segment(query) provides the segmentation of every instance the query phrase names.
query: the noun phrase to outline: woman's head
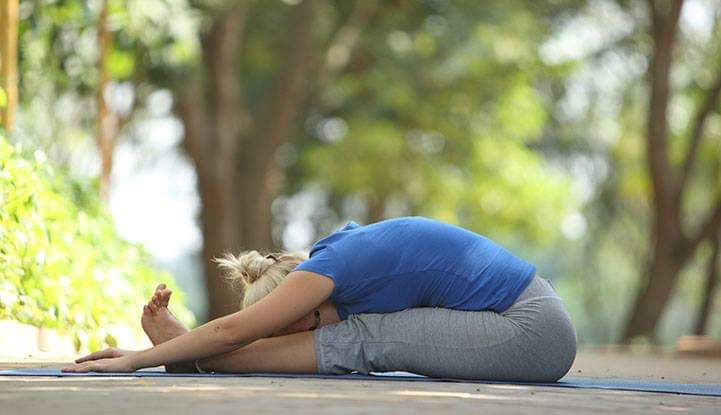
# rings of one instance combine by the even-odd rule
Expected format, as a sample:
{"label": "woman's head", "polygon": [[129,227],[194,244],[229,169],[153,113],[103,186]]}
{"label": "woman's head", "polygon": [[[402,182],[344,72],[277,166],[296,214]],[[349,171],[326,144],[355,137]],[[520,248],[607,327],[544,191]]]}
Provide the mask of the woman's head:
{"label": "woman's head", "polygon": [[299,264],[307,259],[303,253],[275,253],[264,255],[254,250],[240,252],[237,256],[228,253],[215,260],[224,272],[227,279],[242,291],[241,308],[245,308],[256,302],[268,294],[281,283],[286,276]]}

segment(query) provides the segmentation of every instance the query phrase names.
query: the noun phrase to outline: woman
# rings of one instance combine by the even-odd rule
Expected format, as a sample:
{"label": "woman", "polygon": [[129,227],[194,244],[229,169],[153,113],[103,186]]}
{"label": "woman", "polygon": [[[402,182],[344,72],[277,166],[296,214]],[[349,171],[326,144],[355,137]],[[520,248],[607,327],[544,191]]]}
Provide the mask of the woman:
{"label": "woman", "polygon": [[237,257],[229,255],[218,261],[231,279],[244,285],[242,309],[187,332],[166,309],[170,293],[162,285],[144,311],[143,324],[155,347],[137,352],[109,349],[81,358],[67,371],[129,371],[166,364],[169,371],[188,366],[200,371],[247,372],[346,373],[353,371],[407,371],[435,377],[524,381],[556,381],[568,372],[576,356],[576,332],[563,303],[548,281],[536,275],[535,267],[484,237],[462,228],[421,217],[402,217],[362,226],[352,222],[313,244],[309,260],[295,254],[261,255],[254,250]]}

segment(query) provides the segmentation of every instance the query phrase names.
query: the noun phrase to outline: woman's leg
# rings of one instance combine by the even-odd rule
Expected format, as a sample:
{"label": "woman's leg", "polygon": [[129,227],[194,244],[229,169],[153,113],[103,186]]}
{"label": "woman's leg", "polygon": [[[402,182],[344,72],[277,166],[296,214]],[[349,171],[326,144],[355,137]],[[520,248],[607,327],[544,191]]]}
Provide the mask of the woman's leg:
{"label": "woman's leg", "polygon": [[199,365],[203,370],[210,371],[234,373],[253,372],[312,373],[316,373],[316,361],[314,346],[313,332],[306,331],[287,335],[260,339],[248,345],[231,352],[199,361]]}
{"label": "woman's leg", "polygon": [[532,381],[555,381],[567,372],[575,358],[576,348],[575,331],[560,299],[549,284],[536,277],[511,307],[503,313],[488,311],[463,311],[440,308],[415,308],[387,314],[366,314],[352,315],[342,322],[314,331],[316,357],[319,373],[345,373],[356,370],[365,373],[372,371],[408,371],[435,377],[499,380]]}
{"label": "woman's leg", "polygon": [[[256,371],[279,372],[316,373],[316,365],[312,333],[307,331],[291,334],[261,339],[249,345],[231,352],[199,361],[199,365],[205,370],[224,372],[252,372]],[[167,308],[172,292],[160,283],[148,304],[144,307],[141,323],[143,328],[153,345],[163,343],[188,331]],[[334,302],[327,301],[319,307],[322,317],[319,327],[339,322]],[[180,362],[172,364],[165,365],[166,371],[174,373],[196,372],[195,362]]]}

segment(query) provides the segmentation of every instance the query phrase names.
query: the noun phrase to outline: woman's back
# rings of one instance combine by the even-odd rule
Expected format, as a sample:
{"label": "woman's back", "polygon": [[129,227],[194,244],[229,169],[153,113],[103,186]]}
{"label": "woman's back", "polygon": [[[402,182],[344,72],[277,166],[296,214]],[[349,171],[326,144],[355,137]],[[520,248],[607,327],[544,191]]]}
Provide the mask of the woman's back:
{"label": "woman's back", "polygon": [[457,226],[422,217],[401,217],[361,226],[352,221],[342,228],[315,243],[311,249],[310,258],[295,268],[328,276],[334,280],[335,286],[331,297],[336,303],[341,320],[349,314],[392,312],[414,307],[441,307],[462,310],[492,310],[501,312],[508,308],[528,284],[535,273],[535,267],[483,236]]}

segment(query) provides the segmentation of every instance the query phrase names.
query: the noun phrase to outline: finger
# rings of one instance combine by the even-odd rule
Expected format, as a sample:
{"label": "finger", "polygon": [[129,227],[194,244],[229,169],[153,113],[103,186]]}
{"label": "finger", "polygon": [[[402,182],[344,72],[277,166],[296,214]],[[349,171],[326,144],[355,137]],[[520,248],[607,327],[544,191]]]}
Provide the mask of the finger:
{"label": "finger", "polygon": [[75,360],[73,361],[76,363],[80,363],[93,359],[93,354],[88,354],[90,355],[86,355]]}
{"label": "finger", "polygon": [[155,290],[156,292],[162,290],[166,288],[166,284],[162,283],[160,283],[156,288]]}
{"label": "finger", "polygon": [[156,315],[158,311],[158,307],[153,303],[152,302],[149,306],[150,309],[152,314],[155,315]]}
{"label": "finger", "polygon": [[150,314],[150,311],[147,304],[143,306],[143,315],[147,315]]}
{"label": "finger", "polygon": [[106,349],[104,350],[92,353],[75,360],[75,363],[81,363],[83,362],[95,360],[107,357],[112,355],[112,351],[110,349]]}
{"label": "finger", "polygon": [[92,365],[88,363],[84,363],[75,368],[75,372],[78,373],[84,373],[88,372],[93,371],[93,365]]}
{"label": "finger", "polygon": [[87,372],[87,364],[77,364],[70,367],[64,368],[63,367],[62,372],[78,373]]}

